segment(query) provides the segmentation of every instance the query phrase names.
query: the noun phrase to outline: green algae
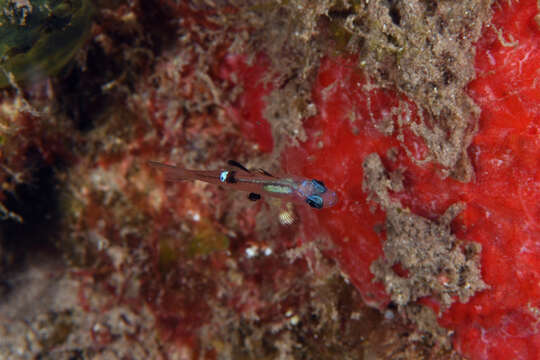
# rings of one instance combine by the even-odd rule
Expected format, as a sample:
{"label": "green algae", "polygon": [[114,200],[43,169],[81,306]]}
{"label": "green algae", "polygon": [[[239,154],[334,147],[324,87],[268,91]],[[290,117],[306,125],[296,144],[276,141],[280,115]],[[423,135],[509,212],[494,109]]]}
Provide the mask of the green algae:
{"label": "green algae", "polygon": [[93,10],[90,0],[0,0],[0,87],[7,87],[13,79],[18,82],[27,82],[55,74],[64,67],[80,48],[90,34]]}
{"label": "green algae", "polygon": [[159,248],[158,265],[160,273],[165,273],[169,271],[180,257],[181,254],[179,250],[173,246],[174,243],[172,239],[164,239],[159,242]]}
{"label": "green algae", "polygon": [[229,241],[228,237],[217,229],[209,222],[203,221],[201,225],[196,228],[191,236],[187,238],[185,242],[174,238],[166,238],[159,241],[158,265],[161,273],[165,273],[171,269],[177,262],[183,259],[192,259],[207,256],[213,253],[227,250],[229,247]]}
{"label": "green algae", "polygon": [[228,237],[220,232],[210,224],[205,224],[205,226],[201,227],[194,235],[189,244],[187,253],[189,257],[206,256],[212,253],[228,249],[229,245],[229,241]]}

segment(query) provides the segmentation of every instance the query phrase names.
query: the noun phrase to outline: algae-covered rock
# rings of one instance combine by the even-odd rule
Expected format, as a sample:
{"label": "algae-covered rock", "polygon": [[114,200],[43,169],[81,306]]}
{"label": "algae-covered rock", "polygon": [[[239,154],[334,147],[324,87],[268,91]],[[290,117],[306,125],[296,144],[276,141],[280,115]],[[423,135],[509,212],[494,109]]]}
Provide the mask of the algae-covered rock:
{"label": "algae-covered rock", "polygon": [[73,56],[87,38],[90,28],[93,7],[89,0],[0,0],[0,87],[6,87],[9,83],[7,74],[12,73],[16,81],[26,82],[54,74],[60,70]]}

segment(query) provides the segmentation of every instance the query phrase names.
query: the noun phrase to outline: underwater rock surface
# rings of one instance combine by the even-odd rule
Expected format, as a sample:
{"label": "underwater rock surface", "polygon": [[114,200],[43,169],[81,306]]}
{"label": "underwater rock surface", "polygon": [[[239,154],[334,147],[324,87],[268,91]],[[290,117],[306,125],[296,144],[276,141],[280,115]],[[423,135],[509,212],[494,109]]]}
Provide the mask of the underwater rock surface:
{"label": "underwater rock surface", "polygon": [[[468,182],[456,181],[439,165],[430,160],[429,139],[422,139],[422,131],[414,131],[429,117],[407,98],[388,89],[377,88],[364,73],[355,68],[356,58],[330,57],[323,60],[313,87],[313,97],[318,114],[305,122],[307,141],[301,143],[302,153],[309,154],[310,161],[295,161],[307,176],[323,177],[328,185],[337,189],[342,200],[337,207],[316,215],[337,248],[333,255],[369,304],[383,308],[390,300],[404,307],[403,312],[409,314],[406,304],[414,304],[416,299],[435,310],[439,324],[453,333],[452,341],[460,353],[470,359],[535,359],[540,351],[540,335],[538,327],[540,319],[540,204],[540,95],[537,66],[540,61],[540,29],[537,2],[495,3],[492,22],[485,27],[476,45],[475,78],[466,88],[481,110],[477,129],[466,152],[472,163],[454,171],[473,174]],[[385,194],[385,200],[380,200],[378,186],[370,186],[365,174],[371,167],[366,162],[375,153],[382,159],[378,181]],[[461,252],[459,256],[435,250],[439,240],[450,250]],[[439,230],[448,223],[457,243]],[[453,205],[462,208],[449,219],[445,212]],[[435,267],[426,273],[422,263]],[[422,218],[419,223],[407,219],[418,216]],[[412,320],[421,326],[423,319]],[[440,256],[451,263],[441,263]],[[466,296],[458,295],[461,291],[469,292]]]}
{"label": "underwater rock surface", "polygon": [[[220,2],[141,0],[95,1],[97,14],[90,40],[72,67],[56,81],[32,82],[34,75],[0,94],[0,217],[0,317],[0,353],[9,357],[76,358],[235,359],[304,358],[459,359],[534,359],[538,351],[539,210],[538,5],[534,0],[516,2],[395,0],[353,2],[296,0],[231,6]],[[221,169],[232,158],[250,168],[320,179],[339,194],[340,202],[332,209],[317,211],[275,199],[248,200],[246,194],[199,182],[170,182],[146,164],[150,160],[205,170]],[[63,2],[9,1],[7,14],[23,24],[31,4],[58,5],[58,17],[42,14],[41,21],[58,30],[71,20]],[[28,44],[39,43],[40,33],[22,32]],[[11,49],[9,55],[31,53],[30,47]]]}

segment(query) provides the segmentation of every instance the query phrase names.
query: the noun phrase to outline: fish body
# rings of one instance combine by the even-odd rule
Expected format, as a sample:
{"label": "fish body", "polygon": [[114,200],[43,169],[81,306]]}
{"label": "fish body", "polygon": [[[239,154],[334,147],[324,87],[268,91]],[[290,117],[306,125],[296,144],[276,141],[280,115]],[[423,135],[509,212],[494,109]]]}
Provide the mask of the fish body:
{"label": "fish body", "polygon": [[255,171],[250,171],[237,162],[233,160],[229,161],[230,168],[218,170],[190,170],[182,167],[169,165],[152,161],[148,162],[151,166],[159,169],[164,173],[166,180],[173,181],[198,180],[235,189],[249,192],[249,199],[255,201],[260,199],[261,195],[267,195],[286,199],[293,202],[307,204],[312,207],[319,209],[331,207],[337,203],[337,196],[335,192],[327,188],[322,181],[294,176],[287,176],[280,178],[275,177],[263,170]]}

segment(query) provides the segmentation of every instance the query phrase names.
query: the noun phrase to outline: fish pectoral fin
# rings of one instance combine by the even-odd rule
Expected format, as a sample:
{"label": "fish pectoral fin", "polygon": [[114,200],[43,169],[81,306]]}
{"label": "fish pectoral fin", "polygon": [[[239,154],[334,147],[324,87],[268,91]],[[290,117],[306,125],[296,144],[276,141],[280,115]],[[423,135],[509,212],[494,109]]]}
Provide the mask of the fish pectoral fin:
{"label": "fish pectoral fin", "polygon": [[260,199],[261,199],[261,195],[256,193],[252,193],[254,192],[250,193],[249,192],[248,199],[252,201],[256,201]]}
{"label": "fish pectoral fin", "polygon": [[231,166],[236,167],[248,173],[250,172],[247,168],[240,163],[234,160],[228,160],[227,164],[228,163]]}

